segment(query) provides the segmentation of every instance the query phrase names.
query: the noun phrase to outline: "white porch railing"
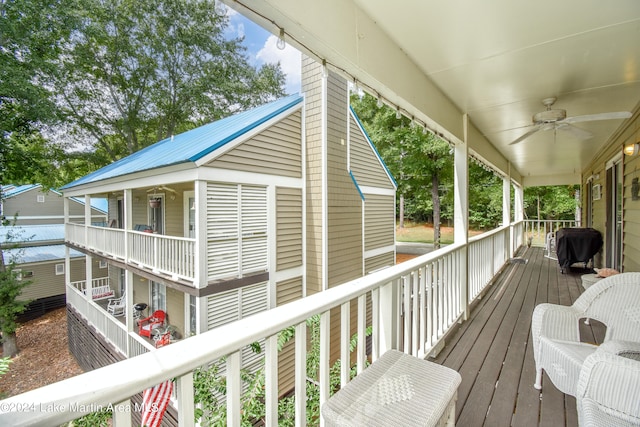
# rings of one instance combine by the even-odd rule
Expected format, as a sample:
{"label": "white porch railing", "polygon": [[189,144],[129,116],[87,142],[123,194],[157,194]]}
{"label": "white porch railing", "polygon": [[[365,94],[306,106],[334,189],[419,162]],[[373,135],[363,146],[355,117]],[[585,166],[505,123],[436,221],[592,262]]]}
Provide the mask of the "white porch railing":
{"label": "white porch railing", "polygon": [[[91,284],[92,300],[98,300],[113,297],[115,293],[111,288],[109,282],[109,277],[93,278]],[[86,295],[86,280],[72,282],[69,284],[82,292],[82,293]]]}
{"label": "white porch railing", "polygon": [[[372,358],[373,362],[388,349],[399,348],[418,357],[424,357],[434,349],[454,323],[460,319],[467,307],[470,291],[465,288],[467,282],[482,283],[506,261],[509,238],[509,226],[475,237],[469,245],[453,245],[302,299],[215,329],[140,356],[10,398],[0,402],[0,425],[60,425],[98,408],[120,403],[119,408],[132,408],[128,403],[131,396],[168,379],[176,378],[179,424],[185,426],[194,426],[193,370],[222,357],[226,358],[227,386],[227,421],[229,426],[239,426],[241,410],[240,362],[243,348],[264,339],[266,404],[265,420],[268,426],[277,426],[278,333],[287,327],[295,327],[295,408],[297,425],[304,425],[306,418],[306,381],[307,331],[306,320],[316,315],[320,315],[320,364],[319,369],[320,405],[329,397],[329,354],[331,309],[340,309],[340,336],[332,338],[339,340],[342,360],[348,360],[351,331],[357,330],[357,368],[359,374],[365,367],[367,297],[371,300]],[[461,270],[467,265],[467,251],[475,256],[468,263],[470,271],[480,270],[482,274],[471,280],[462,280]],[[130,414],[114,413],[118,426],[131,424]],[[350,325],[352,300],[356,302],[356,325]],[[348,380],[348,363],[342,366],[341,378],[344,385]],[[73,302],[82,295],[73,288]],[[53,407],[61,410],[46,410]]]}
{"label": "white porch railing", "polygon": [[510,243],[510,226],[496,229],[469,239],[469,265],[468,269],[469,273],[469,284],[468,303],[472,302],[499,271],[508,259],[510,255],[509,247]]}
{"label": "white porch railing", "polygon": [[554,232],[561,228],[569,227],[570,228],[581,226],[580,221],[572,220],[524,220],[525,232],[525,238],[530,239],[532,246],[545,246],[546,241],[546,237],[549,232]]}
{"label": "white porch railing", "polygon": [[138,266],[148,268],[157,273],[167,274],[175,279],[184,279],[192,282],[195,278],[195,239],[147,233],[137,231],[103,227],[87,226],[83,224],[66,223],[66,240],[73,244],[115,259],[129,263],[134,263]]}
{"label": "white porch railing", "polygon": [[77,312],[84,316],[88,324],[96,328],[104,337],[110,343],[124,355],[130,357],[138,355],[148,351],[154,347],[147,343],[139,337],[134,332],[128,333],[126,326],[117,319],[108,313],[100,306],[94,302],[86,299],[85,294],[72,283],[67,288],[67,303],[73,306]]}

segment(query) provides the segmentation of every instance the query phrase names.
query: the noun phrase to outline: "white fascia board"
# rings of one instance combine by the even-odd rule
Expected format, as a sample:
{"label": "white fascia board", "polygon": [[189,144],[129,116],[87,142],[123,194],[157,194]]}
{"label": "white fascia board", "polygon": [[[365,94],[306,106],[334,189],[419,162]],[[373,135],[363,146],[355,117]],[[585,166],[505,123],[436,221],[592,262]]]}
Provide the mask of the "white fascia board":
{"label": "white fascia board", "polygon": [[397,190],[393,189],[384,188],[365,186],[361,186],[360,189],[365,196],[368,194],[375,195],[395,196]]}
{"label": "white fascia board", "polygon": [[196,169],[192,161],[180,164],[138,172],[100,181],[95,183],[88,183],[64,190],[65,197],[78,197],[87,194],[100,194],[124,190],[125,189],[150,187],[181,182],[194,181],[197,176]]}
{"label": "white fascia board", "polygon": [[302,109],[302,105],[305,102],[301,102],[273,117],[269,120],[251,129],[245,133],[232,140],[195,162],[196,166],[201,166],[206,164],[228,152],[255,136],[297,111]]}

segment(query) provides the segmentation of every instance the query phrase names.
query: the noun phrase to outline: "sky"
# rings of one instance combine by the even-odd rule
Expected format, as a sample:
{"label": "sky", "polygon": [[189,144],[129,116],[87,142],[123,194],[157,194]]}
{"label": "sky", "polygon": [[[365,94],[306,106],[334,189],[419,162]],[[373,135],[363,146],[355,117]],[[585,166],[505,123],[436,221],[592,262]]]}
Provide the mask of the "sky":
{"label": "sky", "polygon": [[288,94],[300,93],[301,53],[296,49],[287,44],[284,50],[280,50],[276,47],[277,37],[234,10],[227,7],[227,15],[229,18],[229,27],[226,34],[230,37],[245,37],[244,44],[247,49],[247,54],[252,65],[259,67],[266,63],[273,63],[280,62],[281,68],[286,76],[286,85],[285,89]]}

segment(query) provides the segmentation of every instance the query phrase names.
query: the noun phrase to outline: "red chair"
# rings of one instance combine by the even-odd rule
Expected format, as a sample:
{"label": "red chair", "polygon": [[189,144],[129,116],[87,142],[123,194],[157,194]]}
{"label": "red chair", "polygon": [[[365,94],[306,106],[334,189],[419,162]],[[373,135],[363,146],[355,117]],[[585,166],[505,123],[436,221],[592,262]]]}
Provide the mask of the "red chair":
{"label": "red chair", "polygon": [[161,310],[156,310],[152,315],[146,318],[142,319],[138,321],[139,329],[139,336],[145,336],[151,338],[151,334],[154,329],[158,328],[163,326],[166,317],[166,313]]}

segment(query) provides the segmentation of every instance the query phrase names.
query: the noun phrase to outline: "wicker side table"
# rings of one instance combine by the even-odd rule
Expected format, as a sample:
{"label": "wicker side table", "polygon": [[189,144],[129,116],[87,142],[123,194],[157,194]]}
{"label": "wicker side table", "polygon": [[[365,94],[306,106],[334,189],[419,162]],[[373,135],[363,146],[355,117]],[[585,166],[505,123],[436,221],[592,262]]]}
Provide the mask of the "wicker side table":
{"label": "wicker side table", "polygon": [[325,402],[321,411],[327,426],[441,426],[455,426],[455,404],[457,397],[457,389],[461,381],[460,375],[452,369],[391,349]]}

